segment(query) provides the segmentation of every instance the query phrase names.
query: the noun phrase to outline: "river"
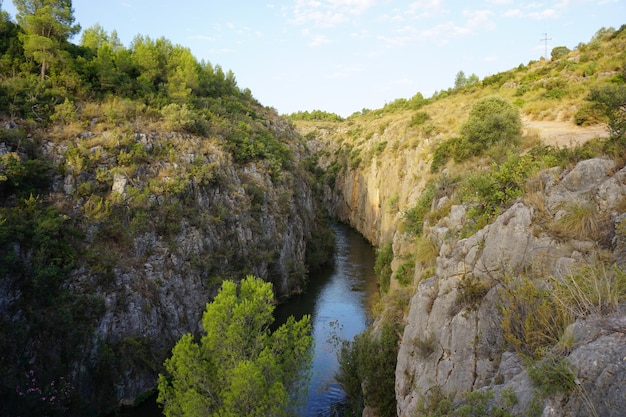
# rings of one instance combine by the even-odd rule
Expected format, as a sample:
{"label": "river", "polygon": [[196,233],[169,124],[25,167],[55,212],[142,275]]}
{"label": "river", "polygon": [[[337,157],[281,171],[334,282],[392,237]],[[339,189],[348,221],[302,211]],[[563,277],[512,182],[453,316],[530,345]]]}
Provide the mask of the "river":
{"label": "river", "polygon": [[[333,377],[338,368],[337,355],[338,348],[337,341],[341,339],[350,340],[365,329],[371,320],[370,314],[378,293],[377,279],[374,273],[375,250],[360,234],[342,224],[332,224],[337,237],[334,261],[331,265],[311,274],[307,291],[303,294],[292,298],[275,309],[276,326],[280,324],[292,315],[298,320],[305,314],[311,314],[312,332],[315,342],[312,369],[312,375],[306,402],[302,410],[302,417],[330,416],[332,407],[344,399],[344,393]],[[154,397],[138,407],[119,411],[116,416],[130,417],[159,416]]]}
{"label": "river", "polygon": [[277,323],[282,323],[292,314],[297,320],[305,314],[311,314],[312,332],[315,343],[312,367],[313,371],[306,402],[302,411],[303,417],[329,416],[332,406],[344,399],[344,393],[333,377],[338,368],[337,355],[337,339],[352,340],[355,335],[365,330],[371,319],[370,313],[378,293],[377,279],[374,273],[375,252],[373,247],[359,234],[345,225],[336,224],[332,225],[337,235],[336,250],[333,264],[311,275],[309,286],[305,294],[294,297],[277,308],[275,314]]}

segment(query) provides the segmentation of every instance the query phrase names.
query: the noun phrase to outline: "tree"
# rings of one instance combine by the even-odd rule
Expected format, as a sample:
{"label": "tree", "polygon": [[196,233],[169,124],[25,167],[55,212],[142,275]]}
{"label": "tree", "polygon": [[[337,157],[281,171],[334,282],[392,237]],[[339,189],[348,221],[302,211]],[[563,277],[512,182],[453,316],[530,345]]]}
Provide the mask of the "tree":
{"label": "tree", "polygon": [[184,335],[172,350],[172,356],[164,362],[167,375],[159,374],[158,401],[164,405],[164,412],[167,417],[216,416],[287,416],[305,391],[306,373],[310,366],[312,338],[310,334],[310,317],[306,316],[297,322],[293,317],[272,333],[268,328],[273,320],[274,301],[272,285],[250,275],[239,284],[226,280],[213,302],[207,304],[202,323],[206,333],[197,344],[191,334]]}
{"label": "tree", "polygon": [[476,155],[491,146],[499,143],[518,144],[521,139],[522,133],[522,125],[520,115],[518,109],[502,97],[496,96],[490,96],[480,100],[473,105],[467,120],[461,129],[461,135],[468,152],[472,155]]}
{"label": "tree", "polygon": [[74,25],[74,18],[71,0],[12,0],[18,12],[16,16],[19,25],[23,28],[24,32],[21,37],[24,47],[25,56],[32,58],[41,65],[41,80],[45,78],[47,68],[56,58],[61,48],[61,44],[80,31],[80,25]]}
{"label": "tree", "polygon": [[594,108],[607,118],[610,136],[611,140],[618,142],[624,142],[626,139],[626,84],[607,84],[599,87],[592,88],[588,100],[592,101]]}
{"label": "tree", "polygon": [[551,52],[551,61],[555,61],[564,57],[571,52],[570,51],[566,46],[558,46],[554,48],[553,48]]}
{"label": "tree", "polygon": [[459,89],[463,87],[467,84],[467,79],[464,72],[461,70],[456,74],[455,79],[455,89]]}

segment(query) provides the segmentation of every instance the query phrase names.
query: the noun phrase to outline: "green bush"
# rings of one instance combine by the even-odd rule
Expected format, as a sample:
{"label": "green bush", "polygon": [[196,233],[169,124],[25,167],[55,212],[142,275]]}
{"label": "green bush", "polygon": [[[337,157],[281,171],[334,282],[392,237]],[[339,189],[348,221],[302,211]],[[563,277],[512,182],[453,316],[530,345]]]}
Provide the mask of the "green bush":
{"label": "green bush", "polygon": [[428,120],[430,120],[430,115],[427,113],[423,111],[419,111],[414,114],[409,123],[409,127],[413,127],[422,125],[423,124]]}
{"label": "green bush", "polygon": [[504,286],[499,289],[499,294],[502,301],[501,308],[502,315],[501,328],[504,339],[508,348],[527,357],[534,358],[541,358],[546,350],[558,342],[571,319],[569,315],[561,308],[548,289],[526,276],[507,279]]}
{"label": "green bush", "polygon": [[429,181],[417,202],[415,206],[407,210],[403,214],[403,225],[406,232],[419,236],[422,232],[424,220],[427,214],[431,209],[432,203],[435,197],[436,191],[436,181]]}
{"label": "green bush", "polygon": [[527,369],[529,377],[535,387],[544,398],[550,397],[552,395],[558,393],[562,393],[566,394],[572,391],[575,387],[576,376],[573,371],[570,364],[566,359],[561,357],[550,356],[531,366]]}
{"label": "green bush", "polygon": [[391,276],[392,275],[391,264],[394,255],[393,252],[392,243],[390,242],[385,244],[381,247],[376,250],[376,257],[374,269],[379,281],[380,288],[383,293],[387,292],[389,288]]}
{"label": "green bush", "polygon": [[397,270],[395,276],[398,281],[402,286],[406,286],[412,283],[415,270],[415,263],[411,260],[400,265]]}
{"label": "green bush", "polygon": [[537,164],[532,155],[528,154],[521,156],[510,154],[506,161],[499,165],[493,164],[492,170],[467,176],[461,185],[460,198],[462,202],[467,203],[471,206],[467,214],[469,220],[466,232],[470,232],[483,227],[490,220],[497,215],[515,199],[523,195],[526,179],[537,170]]}
{"label": "green bush", "polygon": [[475,103],[470,111],[469,117],[461,129],[461,135],[465,143],[470,149],[471,155],[478,155],[488,148],[499,143],[516,146],[520,143],[522,134],[522,127],[520,114],[518,109],[502,97],[496,96],[492,96],[481,99]]}
{"label": "green bush", "polygon": [[350,411],[359,416],[364,405],[374,408],[378,416],[385,417],[395,417],[397,412],[395,392],[395,372],[398,349],[398,329],[388,320],[383,322],[380,335],[375,335],[369,330],[357,335],[352,342],[343,342],[339,356],[339,369],[335,377],[344,389],[348,398]]}

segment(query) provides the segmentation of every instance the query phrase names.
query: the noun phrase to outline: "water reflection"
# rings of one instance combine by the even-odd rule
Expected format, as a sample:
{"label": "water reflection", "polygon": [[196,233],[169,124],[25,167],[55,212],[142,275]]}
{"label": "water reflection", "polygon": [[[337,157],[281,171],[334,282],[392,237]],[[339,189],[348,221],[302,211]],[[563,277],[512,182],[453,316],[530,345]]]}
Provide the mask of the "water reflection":
{"label": "water reflection", "polygon": [[371,319],[370,312],[378,292],[376,277],[374,273],[374,249],[363,237],[344,225],[332,225],[338,237],[334,264],[310,277],[310,285],[307,292],[276,308],[276,319],[278,324],[284,322],[288,316],[293,315],[298,319],[305,314],[311,314],[312,330],[315,342],[315,349],[312,367],[313,371],[307,401],[301,413],[306,417],[330,415],[332,407],[342,401],[345,395],[343,391],[333,378],[338,366],[337,357],[338,339],[350,340],[365,329]]}

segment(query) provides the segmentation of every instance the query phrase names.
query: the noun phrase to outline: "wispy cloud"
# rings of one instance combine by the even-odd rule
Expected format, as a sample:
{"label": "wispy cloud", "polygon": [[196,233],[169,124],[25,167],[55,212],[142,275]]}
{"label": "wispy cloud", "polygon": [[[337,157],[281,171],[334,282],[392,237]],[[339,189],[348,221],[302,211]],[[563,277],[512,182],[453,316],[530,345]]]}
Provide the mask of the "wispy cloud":
{"label": "wispy cloud", "polygon": [[295,5],[291,13],[292,15],[290,19],[291,23],[298,25],[312,25],[315,27],[333,27],[349,21],[351,17],[360,15],[364,13],[376,4],[376,0],[297,0]]}
{"label": "wispy cloud", "polygon": [[357,73],[363,72],[363,68],[356,66],[337,66],[334,70],[327,75],[326,78],[331,79],[343,79],[348,78],[352,76]]}
{"label": "wispy cloud", "polygon": [[432,17],[446,11],[444,10],[442,0],[419,0],[409,4],[406,13],[410,16],[416,18],[425,18]]}
{"label": "wispy cloud", "polygon": [[[432,41],[439,45],[445,45],[452,39],[471,35],[481,31],[495,29],[496,25],[493,19],[495,13],[490,10],[463,10],[460,15],[453,19],[447,19],[443,21],[440,19],[429,19],[428,21],[435,21],[430,27],[424,27],[424,23],[416,24],[406,24],[394,30],[392,34],[381,35],[376,38],[389,46],[400,46],[417,41]],[[439,1],[431,1],[433,7],[440,5]],[[441,17],[448,13],[442,9],[437,12],[442,13]]]}
{"label": "wispy cloud", "polygon": [[504,17],[527,18],[536,19],[534,20],[553,19],[561,16],[569,9],[573,6],[573,0],[563,0],[554,4],[544,5],[544,3],[537,3],[535,2],[526,4],[521,8],[515,8],[506,10],[503,14]]}

